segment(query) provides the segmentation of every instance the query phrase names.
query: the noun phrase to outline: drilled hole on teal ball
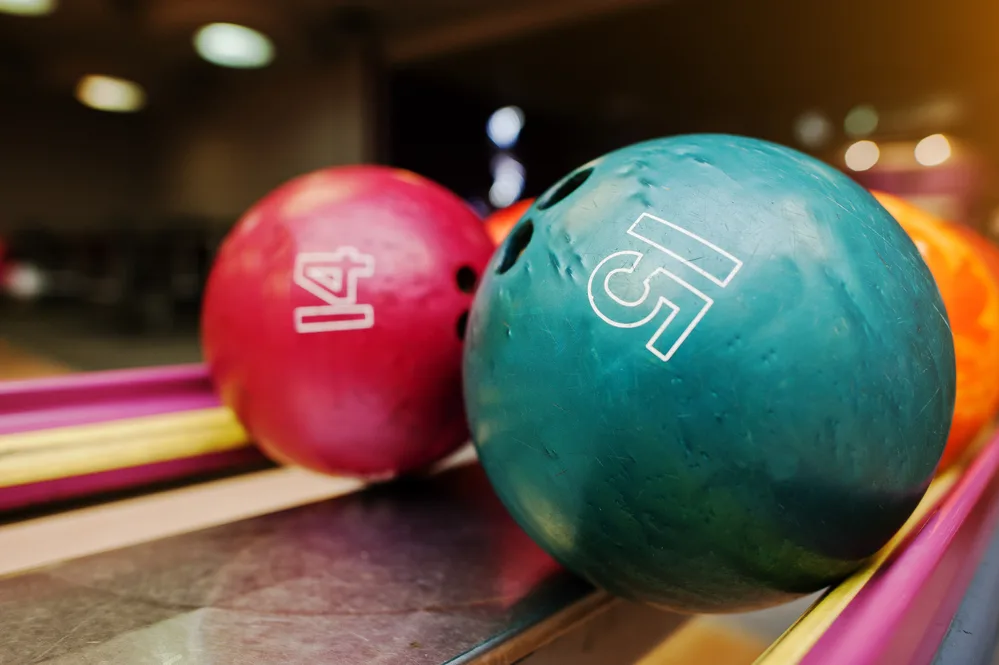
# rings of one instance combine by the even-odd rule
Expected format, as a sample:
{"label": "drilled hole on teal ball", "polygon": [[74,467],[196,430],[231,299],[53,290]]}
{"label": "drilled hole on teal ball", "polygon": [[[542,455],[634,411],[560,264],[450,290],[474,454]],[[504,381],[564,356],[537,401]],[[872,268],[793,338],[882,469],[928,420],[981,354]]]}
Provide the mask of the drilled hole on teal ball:
{"label": "drilled hole on teal ball", "polygon": [[469,315],[469,311],[464,311],[458,318],[456,324],[456,332],[459,339],[463,341],[465,337]]}
{"label": "drilled hole on teal ball", "polygon": [[497,269],[497,273],[502,275],[512,268],[526,248],[532,237],[534,228],[532,220],[528,219],[518,225],[510,235],[503,250],[502,259]]}
{"label": "drilled hole on teal ball", "polygon": [[477,275],[474,269],[469,266],[461,266],[456,273],[455,278],[459,290],[465,293],[471,293],[474,291],[477,281]]}
{"label": "drilled hole on teal ball", "polygon": [[552,192],[545,197],[537,205],[538,210],[545,210],[554,206],[570,196],[574,192],[592,175],[593,167],[580,170],[570,176]]}

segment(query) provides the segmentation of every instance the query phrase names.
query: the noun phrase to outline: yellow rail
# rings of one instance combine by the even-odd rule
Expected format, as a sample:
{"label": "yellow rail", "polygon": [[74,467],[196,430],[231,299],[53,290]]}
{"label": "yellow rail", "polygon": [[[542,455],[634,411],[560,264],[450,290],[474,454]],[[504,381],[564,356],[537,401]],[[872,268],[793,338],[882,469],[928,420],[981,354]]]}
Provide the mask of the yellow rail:
{"label": "yellow rail", "polygon": [[158,415],[0,436],[0,488],[138,466],[235,449],[250,445],[248,436],[231,411],[222,407]]}

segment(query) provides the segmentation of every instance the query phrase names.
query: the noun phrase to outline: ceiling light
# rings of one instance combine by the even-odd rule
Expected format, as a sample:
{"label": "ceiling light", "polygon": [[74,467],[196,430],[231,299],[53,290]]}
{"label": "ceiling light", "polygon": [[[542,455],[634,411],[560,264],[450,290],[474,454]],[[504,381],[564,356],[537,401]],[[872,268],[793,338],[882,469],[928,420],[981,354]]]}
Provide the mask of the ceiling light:
{"label": "ceiling light", "polygon": [[865,105],[854,107],[847,115],[844,121],[844,128],[847,135],[856,138],[868,136],[874,133],[878,126],[880,120],[879,115],[873,107]]}
{"label": "ceiling light", "polygon": [[847,167],[854,171],[865,171],[871,169],[878,163],[880,156],[880,150],[877,144],[872,141],[865,140],[854,143],[846,150],[845,157],[845,162]]}
{"label": "ceiling light", "polygon": [[49,14],[55,11],[57,4],[56,0],[0,0],[0,13],[10,14],[22,16],[41,16]]}
{"label": "ceiling light", "polygon": [[207,61],[220,66],[234,68],[259,68],[267,65],[274,59],[274,48],[272,42],[266,35],[247,27],[229,23],[213,23],[204,26],[197,31],[194,38],[194,46],[199,55]]}
{"label": "ceiling light", "polygon": [[76,90],[77,99],[83,104],[95,109],[114,112],[132,112],[141,109],[145,104],[145,93],[142,87],[132,81],[108,76],[96,75],[89,75],[82,78],[78,84]]}
{"label": "ceiling light", "polygon": [[936,166],[944,163],[951,157],[952,149],[949,141],[943,134],[936,134],[923,138],[916,146],[914,152],[915,158],[921,165],[929,167]]}
{"label": "ceiling light", "polygon": [[504,208],[515,202],[523,193],[525,185],[525,170],[522,164],[516,160],[507,156],[503,156],[499,159],[493,161],[493,169],[494,181],[489,193],[490,204],[498,208]]}
{"label": "ceiling light", "polygon": [[496,179],[489,190],[489,199],[491,204],[497,208],[504,208],[514,203],[522,194],[524,187],[523,181],[515,177],[503,177],[505,178]]}
{"label": "ceiling light", "polygon": [[525,176],[525,169],[522,163],[506,153],[500,153],[493,157],[490,163],[491,172],[494,178],[510,177],[511,176],[523,179]]}
{"label": "ceiling light", "polygon": [[487,124],[487,134],[492,142],[498,147],[505,149],[512,147],[518,140],[524,125],[524,113],[519,107],[509,106],[498,109],[491,115]]}
{"label": "ceiling light", "polygon": [[832,134],[832,126],[828,119],[820,113],[815,111],[808,111],[799,116],[795,124],[795,133],[799,142],[808,148],[818,148],[827,143]]}

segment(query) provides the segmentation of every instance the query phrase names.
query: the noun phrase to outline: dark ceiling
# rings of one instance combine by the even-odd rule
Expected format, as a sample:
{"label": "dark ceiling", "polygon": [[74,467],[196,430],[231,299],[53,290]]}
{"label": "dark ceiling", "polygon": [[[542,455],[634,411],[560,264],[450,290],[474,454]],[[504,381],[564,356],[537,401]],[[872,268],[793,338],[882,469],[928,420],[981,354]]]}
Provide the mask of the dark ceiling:
{"label": "dark ceiling", "polygon": [[936,131],[953,131],[970,139],[996,158],[999,154],[999,4],[982,0],[838,0],[832,3],[797,0],[678,0],[624,11],[610,17],[538,33],[420,64],[421,68],[471,89],[501,93],[510,99],[626,124],[642,134],[706,130],[744,132],[793,143],[793,119],[805,109],[821,109],[840,127],[845,112],[858,103],[871,103],[882,112],[884,134],[916,138]]}
{"label": "dark ceiling", "polygon": [[81,74],[96,71],[133,78],[152,91],[170,89],[180,73],[200,64],[191,47],[192,32],[202,24],[218,21],[240,23],[266,32],[276,43],[278,58],[273,68],[292,68],[320,60],[347,44],[360,28],[378,36],[390,62],[401,63],[457,51],[472,43],[480,44],[595,16],[601,16],[654,0],[61,0],[53,15],[27,18],[0,14],[0,84],[28,84],[63,90],[71,88]]}
{"label": "dark ceiling", "polygon": [[821,109],[839,126],[846,111],[857,103],[870,103],[882,111],[882,131],[911,138],[937,131],[952,131],[967,138],[999,163],[999,10],[999,4],[983,0],[839,0],[830,3],[805,0],[195,0],[63,0],[56,15],[39,19],[0,17],[0,84],[41,84],[66,92],[84,71],[99,69],[137,78],[150,89],[177,84],[178,74],[199,66],[189,44],[192,27],[209,20],[232,20],[264,29],[279,42],[279,67],[293,67],[335,49],[360,9],[376,28],[391,66],[444,81],[490,100],[506,100],[572,118],[592,120],[634,137],[684,131],[733,131],[793,143],[793,118],[806,109]]}

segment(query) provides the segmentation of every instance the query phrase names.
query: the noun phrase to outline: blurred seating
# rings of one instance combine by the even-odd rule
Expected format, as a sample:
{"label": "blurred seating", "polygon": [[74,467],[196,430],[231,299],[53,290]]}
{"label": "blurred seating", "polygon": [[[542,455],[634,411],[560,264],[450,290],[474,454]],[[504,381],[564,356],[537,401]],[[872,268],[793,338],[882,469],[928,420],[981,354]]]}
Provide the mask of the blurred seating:
{"label": "blurred seating", "polygon": [[[113,333],[144,336],[177,334],[197,328],[204,288],[215,253],[227,230],[212,220],[189,218],[169,218],[143,226],[130,219],[111,220],[102,228],[71,232],[59,231],[37,220],[28,220],[7,235],[9,260],[34,266],[44,275],[46,287],[37,297],[16,303],[21,307],[69,309],[81,325],[102,327]],[[6,294],[0,298],[9,308],[12,299]]]}

